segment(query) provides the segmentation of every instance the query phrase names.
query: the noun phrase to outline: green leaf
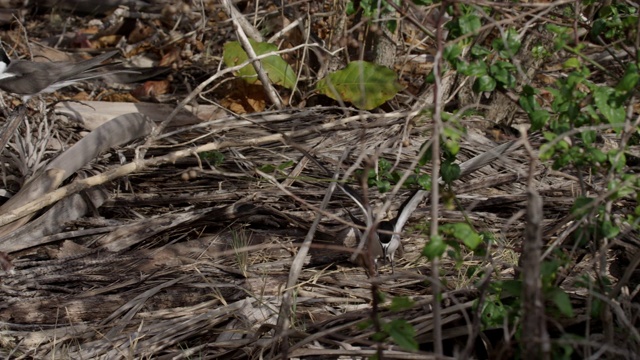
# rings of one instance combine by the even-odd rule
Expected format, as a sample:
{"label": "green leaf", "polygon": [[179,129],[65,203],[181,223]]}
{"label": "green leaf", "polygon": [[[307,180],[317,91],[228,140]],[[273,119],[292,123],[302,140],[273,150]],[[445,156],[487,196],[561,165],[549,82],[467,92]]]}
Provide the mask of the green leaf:
{"label": "green leaf", "polygon": [[330,74],[318,82],[316,86],[317,91],[335,100],[341,100],[351,102],[359,109],[370,110],[376,108],[395,96],[403,88],[396,79],[396,73],[392,70],[386,67],[363,61],[354,61],[349,64],[343,69]]}
{"label": "green leaf", "polygon": [[461,171],[459,165],[451,162],[446,162],[446,161],[442,163],[441,172],[442,178],[445,183],[449,184],[453,182],[455,180],[459,178]]}
{"label": "green leaf", "polygon": [[619,227],[615,226],[611,221],[603,221],[602,224],[601,229],[603,236],[609,239],[612,239],[617,236],[620,232],[620,231]]}
{"label": "green leaf", "polygon": [[565,69],[570,69],[574,68],[578,69],[581,67],[581,63],[580,62],[577,58],[573,57],[565,61],[562,66]]}
{"label": "green leaf", "polygon": [[606,23],[604,19],[600,18],[595,20],[592,26],[590,34],[594,38],[602,34],[606,29]]}
{"label": "green leaf", "polygon": [[427,257],[430,261],[438,257],[442,256],[446,249],[446,245],[444,242],[442,237],[438,235],[432,236],[428,243],[423,247],[422,255]]}
{"label": "green leaf", "polygon": [[391,185],[389,181],[385,180],[377,180],[376,183],[376,187],[377,187],[379,192],[381,193],[385,193],[391,190]]}
{"label": "green leaf", "polygon": [[612,168],[618,172],[622,172],[624,168],[626,165],[626,157],[623,151],[619,153],[619,150],[612,150],[608,152],[609,163],[611,164]]}
{"label": "green leaf", "polygon": [[577,197],[574,202],[574,205],[572,206],[571,213],[577,217],[578,218],[580,218],[587,214],[592,208],[591,204],[595,201],[594,200],[593,198],[583,197]]}
{"label": "green leaf", "polygon": [[640,76],[638,72],[638,66],[634,63],[627,64],[627,68],[623,77],[620,81],[616,87],[616,90],[620,92],[628,92],[633,90],[637,86]]}
{"label": "green leaf", "polygon": [[[377,332],[373,334],[372,333],[371,339],[376,342],[382,342],[388,337],[388,333],[385,331],[381,331],[383,332]],[[384,327],[383,328],[384,330]]]}
{"label": "green leaf", "polygon": [[504,37],[493,40],[492,46],[499,51],[499,55],[503,58],[512,58],[519,50],[521,44],[518,33],[515,29],[509,29],[504,33]]}
{"label": "green leaf", "polygon": [[473,14],[466,14],[459,18],[459,25],[461,33],[464,34],[474,33],[482,26],[480,19],[477,15]]}
{"label": "green leaf", "polygon": [[482,242],[482,238],[476,231],[472,229],[470,225],[466,223],[453,223],[449,224],[446,224],[441,227],[442,230],[450,234],[455,238],[459,240],[463,243],[470,249],[474,249]]}
{"label": "green leaf", "polygon": [[378,162],[378,167],[380,172],[386,175],[393,166],[393,164],[387,160],[383,158],[380,158]]}
{"label": "green leaf", "polygon": [[494,79],[501,84],[504,88],[511,88],[515,87],[516,83],[515,76],[511,73],[515,68],[512,64],[502,61],[498,61],[490,66],[491,73]]}
{"label": "green leaf", "polygon": [[388,333],[395,343],[397,344],[402,348],[407,350],[414,351],[418,350],[418,344],[415,339],[415,330],[412,325],[403,319],[395,319],[390,322],[383,325],[383,330]]}
{"label": "green leaf", "polygon": [[460,142],[456,139],[452,139],[450,138],[445,140],[444,144],[444,148],[447,154],[453,158],[459,152],[460,148]]}
{"label": "green leaf", "polygon": [[471,76],[476,76],[474,77],[482,76],[487,74],[487,68],[486,63],[477,60],[469,63],[462,61],[458,62],[456,70],[457,70],[464,75]]}
{"label": "green leaf", "polygon": [[268,174],[274,172],[276,168],[274,165],[268,164],[266,164],[259,167],[260,172],[261,171]]}
{"label": "green leaf", "polygon": [[508,316],[508,311],[499,299],[494,300],[496,301],[486,301],[482,310],[481,315],[481,319],[483,324],[487,327],[494,327],[503,326],[504,318]]}
{"label": "green leaf", "polygon": [[217,151],[206,151],[208,152],[199,153],[199,157],[203,160],[207,161],[213,165],[213,166],[217,166],[221,165],[224,161],[224,156],[221,152]]}
{"label": "green leaf", "polygon": [[371,319],[366,319],[356,324],[356,327],[361,330],[364,330],[368,328],[373,326],[373,323]]}
{"label": "green leaf", "polygon": [[564,315],[570,318],[574,317],[573,316],[573,311],[570,299],[568,295],[562,290],[558,288],[553,288],[549,294],[552,301],[560,311]]}
{"label": "green leaf", "polygon": [[462,48],[460,45],[456,44],[452,44],[452,45],[446,47],[443,52],[443,58],[448,61],[453,63],[458,57],[462,52]]}
{"label": "green leaf", "polygon": [[[426,164],[432,160],[433,155],[431,146],[429,146],[429,148],[425,151],[423,155],[420,159],[418,163],[419,166],[422,167]],[[424,148],[425,147],[429,145],[429,141],[427,140],[421,145],[420,152],[422,152]]]}
{"label": "green leaf", "polygon": [[506,280],[501,283],[503,292],[506,294],[504,295],[509,295],[513,297],[517,297],[521,295],[522,293],[522,281],[518,280]]}
{"label": "green leaf", "polygon": [[591,130],[585,130],[587,131],[583,131],[580,135],[585,144],[589,145],[593,143],[596,140],[597,134],[595,131]]}
{"label": "green leaf", "polygon": [[556,34],[561,35],[559,34],[564,34],[570,31],[570,28],[569,28],[565,26],[561,26],[553,24],[547,23],[545,26],[547,30]]}
{"label": "green leaf", "polygon": [[538,106],[535,99],[534,95],[521,95],[519,98],[519,103],[522,109],[528,114],[532,113]]}
{"label": "green leaf", "polygon": [[534,131],[542,129],[546,124],[549,120],[550,116],[549,112],[543,109],[539,109],[529,113],[529,116],[531,120],[531,124],[532,126],[531,131]]}
{"label": "green leaf", "polygon": [[471,55],[475,58],[482,58],[489,55],[492,51],[489,49],[485,47],[478,45],[474,45],[471,49]]}
{"label": "green leaf", "polygon": [[483,75],[485,76],[478,77],[474,82],[472,86],[473,91],[477,93],[482,92],[489,92],[494,90],[496,86],[496,82],[492,77],[488,75]]}
{"label": "green leaf", "polygon": [[[293,89],[296,82],[296,76],[294,71],[288,63],[278,55],[272,55],[260,60],[264,70],[269,78],[273,83],[289,89]],[[239,42],[228,42],[224,44],[223,59],[226,66],[231,67],[241,64],[248,60],[248,56]],[[257,74],[252,64],[248,64],[236,72],[237,76],[242,78],[247,82],[251,84],[258,82]],[[278,50],[277,46],[269,43],[261,43],[249,40],[254,52],[258,55],[274,52]]]}
{"label": "green leaf", "polygon": [[347,3],[346,10],[346,14],[350,16],[351,15],[355,14],[357,10],[353,1],[348,1]]}
{"label": "green leaf", "polygon": [[294,162],[291,160],[288,161],[283,163],[276,168],[279,170],[283,170],[292,166],[293,166]]}
{"label": "green leaf", "polygon": [[422,174],[417,178],[417,182],[423,190],[430,191],[432,185],[431,178],[430,176],[426,174]]}
{"label": "green leaf", "polygon": [[589,159],[595,164],[604,164],[607,160],[607,155],[603,152],[600,150],[596,148],[590,148],[589,150],[588,148]]}
{"label": "green leaf", "polygon": [[397,297],[393,297],[391,303],[389,307],[390,310],[395,312],[404,310],[409,309],[413,307],[415,303],[413,300],[406,296],[395,296]]}
{"label": "green leaf", "polygon": [[624,107],[617,105],[612,99],[613,93],[613,89],[603,86],[597,88],[593,94],[596,106],[600,112],[607,120],[611,124],[620,124],[624,122],[626,114]]}

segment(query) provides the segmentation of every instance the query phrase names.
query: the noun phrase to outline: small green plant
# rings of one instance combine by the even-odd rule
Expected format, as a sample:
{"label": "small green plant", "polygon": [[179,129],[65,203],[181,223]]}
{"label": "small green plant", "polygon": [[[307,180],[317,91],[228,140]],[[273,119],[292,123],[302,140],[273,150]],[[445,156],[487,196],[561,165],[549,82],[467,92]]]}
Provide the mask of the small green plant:
{"label": "small green plant", "polygon": [[599,9],[597,18],[594,22],[590,32],[591,37],[595,39],[601,37],[607,40],[622,39],[632,46],[632,42],[627,34],[635,28],[638,20],[638,9],[630,4],[622,2],[613,2],[615,3],[603,6]]}
{"label": "small green plant", "polygon": [[[381,331],[377,332],[372,335],[372,340],[382,343],[390,339],[400,347],[409,351],[414,351],[418,350],[418,344],[415,339],[415,330],[409,322],[403,319],[397,319],[389,320],[379,319],[380,323]],[[399,312],[413,307],[414,303],[410,298],[402,296],[393,297],[388,310]],[[360,323],[358,326],[362,329],[373,327],[373,323],[370,319]],[[384,301],[384,294],[379,294],[380,302]]]}
{"label": "small green plant", "polygon": [[[392,15],[395,11],[394,7],[385,1],[371,0],[363,0],[359,1],[348,1],[346,11],[348,15],[354,15],[358,10],[358,5],[362,12],[364,17],[372,19],[378,19]],[[391,32],[395,32],[397,25],[397,21],[393,19],[388,19],[383,22]],[[396,5],[400,5],[400,1],[396,0],[393,0]]]}
{"label": "small green plant", "polygon": [[207,162],[210,166],[214,167],[218,167],[219,166],[223,163],[225,158],[223,153],[222,153],[218,151],[210,151],[206,152],[199,153],[200,160]]}
{"label": "small green plant", "polygon": [[285,162],[278,165],[268,164],[263,165],[259,167],[259,170],[267,174],[286,175],[286,174],[284,170],[289,168],[293,166],[294,162],[290,160]]}
{"label": "small green plant", "polygon": [[245,248],[251,244],[251,235],[247,233],[245,229],[240,227],[235,230],[231,230],[231,245],[234,250],[238,267],[244,276],[247,277],[248,275],[248,253]]}
{"label": "small green plant", "polygon": [[[369,169],[366,178],[367,184],[369,187],[373,187],[377,188],[380,193],[384,193],[389,191],[394,183],[395,184],[400,177],[400,174],[397,172],[391,172],[392,165],[387,159],[382,158],[379,159],[377,169]],[[355,173],[357,177],[363,178],[364,173],[362,170],[357,170]]]}
{"label": "small green plant", "polygon": [[460,262],[463,256],[463,246],[470,250],[476,249],[483,241],[483,237],[479,234],[467,223],[451,223],[439,226],[439,234],[430,238],[421,254],[431,260],[441,257],[449,247],[451,250],[448,254]]}

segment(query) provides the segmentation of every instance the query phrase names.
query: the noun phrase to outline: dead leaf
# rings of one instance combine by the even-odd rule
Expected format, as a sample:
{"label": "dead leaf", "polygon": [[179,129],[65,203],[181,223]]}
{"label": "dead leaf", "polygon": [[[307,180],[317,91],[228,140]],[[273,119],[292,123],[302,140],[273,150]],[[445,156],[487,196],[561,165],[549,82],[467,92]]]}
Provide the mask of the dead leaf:
{"label": "dead leaf", "polygon": [[128,38],[128,42],[132,44],[145,40],[152,36],[155,32],[154,28],[140,21],[136,21],[135,27],[129,35]]}
{"label": "dead leaf", "polygon": [[221,105],[235,112],[245,114],[263,111],[266,107],[266,97],[262,85],[248,84],[242,80],[236,79],[233,83],[231,92],[221,100]]}
{"label": "dead leaf", "polygon": [[180,49],[177,48],[173,48],[172,50],[166,53],[165,54],[160,61],[159,65],[157,66],[164,67],[172,67],[174,64],[179,65],[181,62],[180,53]]}
{"label": "dead leaf", "polygon": [[140,100],[154,98],[159,95],[162,95],[168,93],[170,89],[170,81],[166,80],[154,81],[147,81],[142,85],[130,92],[136,98]]}

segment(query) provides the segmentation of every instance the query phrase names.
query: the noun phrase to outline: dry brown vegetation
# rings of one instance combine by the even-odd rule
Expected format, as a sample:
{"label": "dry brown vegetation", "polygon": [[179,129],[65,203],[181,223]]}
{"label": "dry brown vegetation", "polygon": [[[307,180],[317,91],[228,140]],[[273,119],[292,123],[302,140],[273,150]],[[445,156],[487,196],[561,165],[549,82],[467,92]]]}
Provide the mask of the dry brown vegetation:
{"label": "dry brown vegetation", "polygon": [[[473,35],[474,44],[489,44],[507,28],[521,30],[523,46],[514,61],[519,64],[516,89],[474,94],[471,79],[447,68],[434,85],[425,81],[448,39],[440,5],[424,6],[402,1],[392,13],[398,27],[394,33],[359,12],[347,16],[348,2],[289,2],[235,1],[235,19],[227,1],[154,2],[142,8],[121,7],[87,8],[93,1],[37,2],[37,8],[23,8],[5,23],[0,35],[11,57],[38,55],[53,59],[120,48],[124,65],[139,72],[70,87],[28,103],[25,119],[3,152],[3,188],[16,195],[0,208],[0,299],[0,357],[20,359],[118,359],[365,358],[375,356],[394,359],[487,358],[633,358],[640,356],[640,336],[638,223],[622,221],[638,206],[635,194],[606,203],[608,177],[576,168],[551,169],[551,161],[539,160],[540,133],[527,134],[530,121],[516,101],[524,83],[542,89],[570,72],[561,66],[571,53],[551,50],[554,34],[541,30],[546,23],[575,26],[576,38],[587,43],[579,19],[593,17],[598,10],[586,5],[569,18],[570,2],[507,5],[472,1],[483,14],[482,30]],[[523,145],[441,190],[436,208],[427,199],[416,209],[402,235],[404,255],[397,260],[394,273],[385,265],[375,277],[349,261],[356,242],[347,236],[351,223],[345,209],[356,208],[349,198],[337,190],[325,201],[332,180],[291,144],[303,147],[365,195],[374,208],[391,217],[416,185],[392,187],[386,194],[358,182],[356,171],[374,169],[391,174],[432,174],[433,166],[417,166],[422,147],[446,127],[462,133],[457,161],[461,163],[512,139]],[[313,86],[320,77],[362,57],[394,69],[405,89],[381,107],[368,112],[315,93]],[[254,40],[266,40],[285,29],[273,42],[300,78],[295,92],[272,84],[246,84],[221,65],[224,43],[236,40],[239,28]],[[434,264],[421,254],[435,224],[467,223],[485,238],[479,250],[448,251]],[[575,198],[584,195],[600,200],[619,222],[620,234],[610,238],[595,237],[586,245],[575,240],[575,233],[593,224],[572,214]],[[637,49],[621,63],[606,55],[618,51],[613,45],[588,44],[584,56],[620,76]],[[381,339],[375,335],[394,319],[403,319],[412,327],[418,351],[399,346],[397,334]],[[562,290],[571,302],[573,317],[560,313],[548,295],[549,286]],[[601,131],[598,145],[606,151],[620,148],[619,132]],[[5,93],[3,124],[14,116],[21,101]],[[495,292],[505,280],[523,279],[523,293]],[[540,282],[540,272],[551,267],[545,260],[557,265],[550,285]],[[637,145],[627,151],[629,175],[637,164]],[[541,42],[550,53],[541,59],[532,53]],[[553,96],[544,90],[537,99],[548,108]],[[629,106],[628,117],[637,130],[637,107]],[[594,66],[594,76],[604,83],[614,81]],[[463,2],[449,2],[451,15],[458,16]],[[410,305],[398,308],[391,299],[411,299]],[[382,158],[393,166],[389,171],[378,169]],[[442,122],[442,112],[455,115]]]}

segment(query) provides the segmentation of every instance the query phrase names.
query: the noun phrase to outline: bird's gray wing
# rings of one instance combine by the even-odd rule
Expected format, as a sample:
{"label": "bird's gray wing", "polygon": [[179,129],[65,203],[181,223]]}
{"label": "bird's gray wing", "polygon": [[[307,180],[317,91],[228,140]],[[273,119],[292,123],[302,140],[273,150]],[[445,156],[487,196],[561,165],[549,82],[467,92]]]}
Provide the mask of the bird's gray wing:
{"label": "bird's gray wing", "polygon": [[[514,150],[520,146],[518,140],[513,140],[493,148],[466,161],[460,164],[460,177],[468,175],[490,163],[502,156]],[[400,233],[411,215],[429,192],[424,190],[417,190],[410,198],[405,201],[399,210],[394,227],[394,233]],[[438,182],[441,183],[442,179],[440,178]]]}
{"label": "bird's gray wing", "polygon": [[[340,190],[353,200],[357,205],[363,214],[367,227],[370,227],[373,223],[373,218],[371,212],[365,204],[361,196],[352,188],[348,184],[344,184],[338,181],[336,184]],[[295,148],[299,151],[310,160],[324,171],[328,176],[333,177],[334,174],[316,159],[316,158],[303,148],[295,144],[289,144]],[[353,216],[352,214],[349,215]]]}

